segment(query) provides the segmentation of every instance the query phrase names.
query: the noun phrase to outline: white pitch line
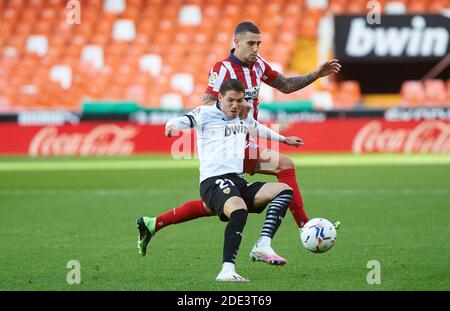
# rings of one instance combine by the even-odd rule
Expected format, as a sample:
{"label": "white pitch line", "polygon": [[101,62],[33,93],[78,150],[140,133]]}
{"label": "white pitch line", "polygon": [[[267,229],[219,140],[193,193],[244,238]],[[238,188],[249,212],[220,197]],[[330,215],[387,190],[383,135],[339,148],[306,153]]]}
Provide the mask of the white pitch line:
{"label": "white pitch line", "polygon": [[[199,168],[199,160],[185,159],[178,160],[169,158],[165,159],[152,159],[150,156],[148,159],[136,158],[132,158],[114,159],[113,160],[106,158],[101,160],[77,159],[63,160],[56,158],[53,162],[50,158],[43,160],[40,159],[37,161],[33,159],[21,161],[2,162],[0,157],[0,171],[49,171],[72,170],[94,170],[149,169],[176,169]],[[393,155],[389,154],[371,155],[353,155],[349,154],[339,155],[289,155],[298,167],[325,167],[348,166],[409,165],[450,165],[450,154],[435,154]]]}
{"label": "white pitch line", "polygon": [[[17,195],[21,196],[26,195],[79,195],[106,196],[149,195],[184,194],[197,194],[197,190],[170,189],[164,188],[166,189],[150,189],[146,190],[136,189],[107,189],[85,190],[63,189],[38,189],[22,190],[8,189],[0,190],[0,195]],[[302,189],[302,194],[315,195],[322,195],[326,194],[335,195],[366,195],[370,194],[415,195],[425,194],[440,195],[446,195],[450,194],[450,189],[441,188],[433,189],[415,189],[411,188],[391,189],[319,189]]]}
{"label": "white pitch line", "polygon": [[128,189],[106,189],[86,190],[64,189],[45,189],[15,190],[0,190],[0,195],[20,195],[18,196],[27,195],[78,195],[105,196],[110,196],[145,195],[156,195],[160,194],[164,195],[171,194],[186,194],[196,192],[180,189],[169,189],[152,189],[148,190]]}

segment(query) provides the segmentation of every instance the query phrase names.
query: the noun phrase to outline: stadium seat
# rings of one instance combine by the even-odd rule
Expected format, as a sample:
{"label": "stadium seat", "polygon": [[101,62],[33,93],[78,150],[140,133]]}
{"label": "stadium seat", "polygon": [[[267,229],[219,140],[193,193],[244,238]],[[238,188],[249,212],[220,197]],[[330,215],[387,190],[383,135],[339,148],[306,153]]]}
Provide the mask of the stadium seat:
{"label": "stadium seat", "polygon": [[419,13],[423,13],[427,11],[427,0],[409,0],[407,5],[407,9],[409,13],[413,13],[414,14]]}
{"label": "stadium seat", "polygon": [[356,81],[342,81],[339,85],[337,96],[336,101],[335,99],[336,106],[342,108],[346,109],[351,108],[357,104],[361,103],[361,92],[359,83]]}
{"label": "stadium seat", "polygon": [[125,12],[126,6],[126,1],[124,0],[103,0],[105,1],[104,4],[103,9],[107,12],[118,14]]}
{"label": "stadium seat", "polygon": [[156,77],[161,73],[162,67],[162,61],[160,56],[156,54],[145,54],[140,58],[139,65],[140,70],[144,71],[148,71],[150,74]]}
{"label": "stadium seat", "polygon": [[385,13],[388,14],[406,14],[407,12],[407,8],[404,2],[402,1],[390,1],[386,3],[385,8]]}
{"label": "stadium seat", "polygon": [[437,106],[445,106],[447,101],[446,96],[446,89],[445,84],[443,80],[431,79],[429,80],[425,80],[424,83],[426,99],[425,105]]}
{"label": "stadium seat", "polygon": [[317,35],[318,18],[314,16],[308,15],[308,13],[307,12],[301,22],[300,27],[299,33],[300,37],[309,38],[315,38]]}
{"label": "stadium seat", "polygon": [[425,101],[425,91],[423,85],[421,81],[406,81],[402,83],[401,92],[401,106],[422,106]]}
{"label": "stadium seat", "polygon": [[178,18],[179,24],[182,25],[197,26],[201,24],[202,20],[202,15],[200,7],[196,5],[185,5],[181,7]]}
{"label": "stadium seat", "polygon": [[330,0],[329,6],[328,7],[328,11],[335,15],[339,15],[345,13],[346,9],[346,0]]}
{"label": "stadium seat", "polygon": [[449,78],[446,82],[447,96],[447,105],[450,105],[450,80]]}
{"label": "stadium seat", "polygon": [[307,7],[311,9],[325,10],[328,6],[328,0],[306,0],[305,2]]}
{"label": "stadium seat", "polygon": [[446,9],[448,10],[450,7],[448,0],[434,0],[429,2],[428,10],[427,11],[431,13],[441,13]]}
{"label": "stadium seat", "polygon": [[166,109],[182,109],[183,107],[183,99],[181,95],[177,93],[166,93],[161,96],[160,103],[160,107]]}
{"label": "stadium seat", "polygon": [[333,101],[333,97],[331,93],[327,91],[316,91],[311,94],[311,99],[313,106],[315,110],[328,110],[332,109],[334,105]]}
{"label": "stadium seat", "polygon": [[55,65],[51,67],[50,74],[50,80],[55,82],[59,82],[62,88],[64,89],[68,89],[71,87],[72,81],[72,68],[66,65]]}
{"label": "stadium seat", "polygon": [[184,95],[188,95],[192,94],[194,87],[194,80],[191,74],[187,73],[177,73],[172,76],[171,83],[171,87],[175,90],[179,91]]}
{"label": "stadium seat", "polygon": [[141,85],[131,85],[126,89],[125,96],[124,100],[130,100],[135,101],[141,104],[145,103],[147,100],[147,91],[145,86]]}
{"label": "stadium seat", "polygon": [[81,60],[87,63],[90,63],[94,68],[99,69],[103,67],[104,65],[104,52],[102,47],[98,45],[86,45],[83,49],[81,56]]}
{"label": "stadium seat", "polygon": [[136,29],[134,21],[129,19],[123,19],[121,20],[117,20],[113,25],[113,39],[119,41],[126,41],[130,42],[136,38]]}
{"label": "stadium seat", "polygon": [[366,14],[367,10],[367,1],[365,0],[352,0],[347,2],[347,6],[346,13],[351,14]]}
{"label": "stadium seat", "polygon": [[48,40],[46,36],[38,35],[33,35],[27,38],[26,46],[27,52],[31,53],[35,53],[40,56],[44,56],[47,53],[48,49]]}

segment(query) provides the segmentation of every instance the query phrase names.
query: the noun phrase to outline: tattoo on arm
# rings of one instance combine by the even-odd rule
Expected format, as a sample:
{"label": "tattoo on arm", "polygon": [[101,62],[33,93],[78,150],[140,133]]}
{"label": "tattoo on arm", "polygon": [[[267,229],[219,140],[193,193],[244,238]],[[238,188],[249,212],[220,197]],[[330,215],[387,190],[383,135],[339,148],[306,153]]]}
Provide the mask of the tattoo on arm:
{"label": "tattoo on arm", "polygon": [[310,73],[306,75],[288,78],[284,77],[282,74],[278,74],[277,78],[269,84],[271,86],[275,88],[284,93],[291,93],[301,89],[307,86],[316,80],[317,78],[314,73]]}
{"label": "tattoo on arm", "polygon": [[215,104],[218,99],[218,98],[213,95],[209,94],[205,94],[203,97],[203,105],[211,105]]}

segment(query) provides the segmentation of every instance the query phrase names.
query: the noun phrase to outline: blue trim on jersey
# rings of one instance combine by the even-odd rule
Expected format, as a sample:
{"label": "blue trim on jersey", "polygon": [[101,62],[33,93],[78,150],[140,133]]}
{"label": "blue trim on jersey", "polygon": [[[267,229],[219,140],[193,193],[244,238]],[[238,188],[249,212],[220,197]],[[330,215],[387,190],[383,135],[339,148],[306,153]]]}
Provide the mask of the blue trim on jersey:
{"label": "blue trim on jersey", "polygon": [[234,54],[235,49],[232,49],[229,56],[229,59],[233,62],[243,67],[249,67],[252,66],[248,64],[244,62],[243,62],[237,58]]}

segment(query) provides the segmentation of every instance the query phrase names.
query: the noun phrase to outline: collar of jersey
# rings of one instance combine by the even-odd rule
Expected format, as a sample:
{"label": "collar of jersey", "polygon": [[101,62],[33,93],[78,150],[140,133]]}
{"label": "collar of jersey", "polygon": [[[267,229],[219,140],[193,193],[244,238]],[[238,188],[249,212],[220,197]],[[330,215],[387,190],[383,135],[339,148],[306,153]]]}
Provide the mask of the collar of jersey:
{"label": "collar of jersey", "polygon": [[244,62],[243,62],[237,58],[234,54],[235,49],[233,48],[230,53],[229,58],[232,62],[243,67],[250,67],[250,68],[254,65],[252,64],[248,64]]}

